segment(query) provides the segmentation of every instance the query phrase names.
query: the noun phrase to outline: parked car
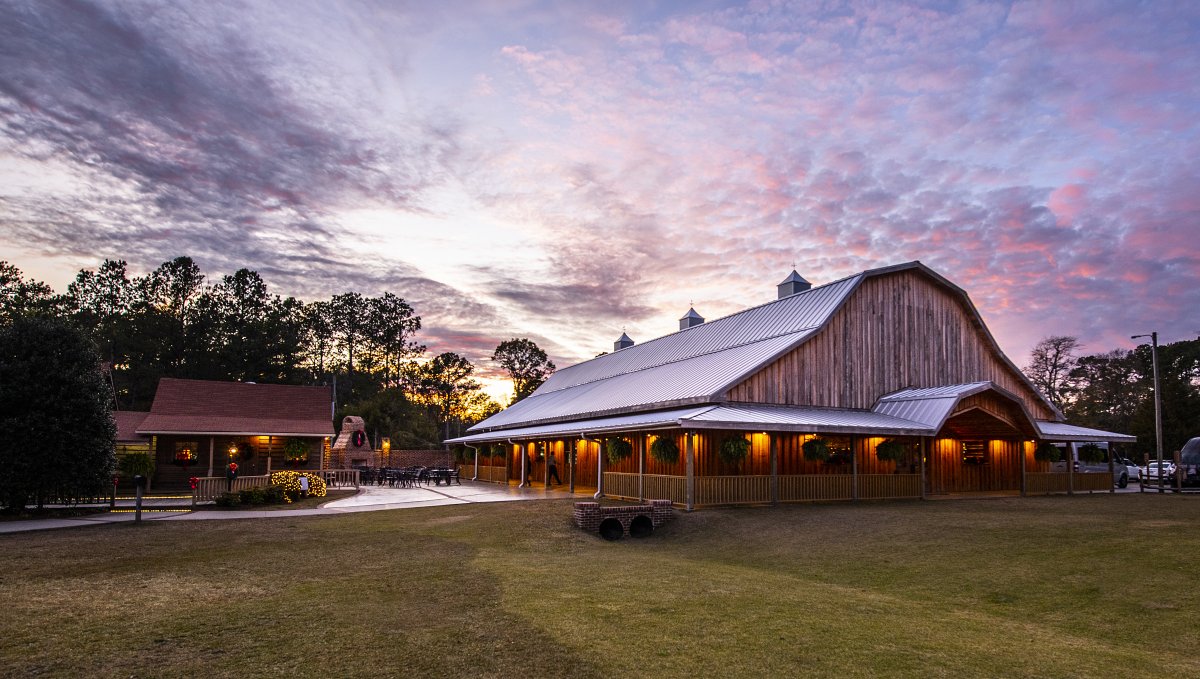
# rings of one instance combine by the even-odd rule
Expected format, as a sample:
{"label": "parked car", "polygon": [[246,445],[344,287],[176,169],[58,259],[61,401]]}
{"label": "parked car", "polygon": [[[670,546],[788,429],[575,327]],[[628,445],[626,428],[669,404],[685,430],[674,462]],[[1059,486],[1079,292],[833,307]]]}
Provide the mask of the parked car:
{"label": "parked car", "polygon": [[1125,467],[1127,478],[1129,480],[1136,480],[1140,479],[1140,467],[1135,462],[1128,458],[1116,457],[1113,464]]}
{"label": "parked car", "polygon": [[1159,484],[1161,475],[1162,483],[1167,484],[1171,483],[1174,477],[1176,466],[1174,462],[1169,460],[1164,459],[1161,464],[1156,460],[1152,460],[1146,465],[1139,468],[1139,482],[1144,483]]}

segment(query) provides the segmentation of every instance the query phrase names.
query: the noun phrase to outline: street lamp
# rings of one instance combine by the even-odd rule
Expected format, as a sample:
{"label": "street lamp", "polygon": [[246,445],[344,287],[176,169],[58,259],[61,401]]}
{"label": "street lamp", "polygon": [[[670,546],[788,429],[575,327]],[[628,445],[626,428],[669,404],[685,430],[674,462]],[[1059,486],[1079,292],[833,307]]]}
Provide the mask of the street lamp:
{"label": "street lamp", "polygon": [[1162,475],[1163,469],[1162,429],[1161,405],[1158,363],[1157,356],[1157,331],[1149,334],[1132,335],[1131,339],[1151,337],[1155,408],[1155,426],[1157,461],[1157,475],[1160,494],[1164,492]]}

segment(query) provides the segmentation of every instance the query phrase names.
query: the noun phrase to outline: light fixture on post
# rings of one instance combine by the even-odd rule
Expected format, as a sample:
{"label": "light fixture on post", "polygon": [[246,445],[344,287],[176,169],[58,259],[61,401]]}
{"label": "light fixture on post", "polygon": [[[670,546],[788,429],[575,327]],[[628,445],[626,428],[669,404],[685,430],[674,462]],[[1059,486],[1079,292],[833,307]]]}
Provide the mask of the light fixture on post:
{"label": "light fixture on post", "polygon": [[1155,425],[1158,487],[1160,493],[1164,492],[1163,485],[1163,477],[1162,423],[1159,373],[1157,355],[1157,331],[1148,334],[1132,335],[1131,339],[1137,339],[1147,337],[1151,338],[1152,367],[1153,371],[1155,414]]}

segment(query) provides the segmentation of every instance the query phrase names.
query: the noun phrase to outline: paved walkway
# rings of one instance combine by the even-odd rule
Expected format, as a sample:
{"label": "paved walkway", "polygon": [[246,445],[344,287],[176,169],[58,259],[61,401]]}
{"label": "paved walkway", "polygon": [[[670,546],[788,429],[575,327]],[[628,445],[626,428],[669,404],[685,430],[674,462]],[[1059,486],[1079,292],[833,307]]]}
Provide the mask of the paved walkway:
{"label": "paved walkway", "polygon": [[[590,499],[591,493],[572,495],[564,489],[545,490],[540,488],[525,489],[490,483],[464,481],[462,485],[403,488],[364,486],[353,496],[329,502],[319,508],[290,510],[205,510],[174,512],[143,512],[143,521],[221,520],[253,518],[289,518],[299,516],[330,515],[370,511],[477,503],[569,498]],[[19,520],[0,522],[0,533],[8,533],[133,521],[135,516],[131,510],[64,518]]]}

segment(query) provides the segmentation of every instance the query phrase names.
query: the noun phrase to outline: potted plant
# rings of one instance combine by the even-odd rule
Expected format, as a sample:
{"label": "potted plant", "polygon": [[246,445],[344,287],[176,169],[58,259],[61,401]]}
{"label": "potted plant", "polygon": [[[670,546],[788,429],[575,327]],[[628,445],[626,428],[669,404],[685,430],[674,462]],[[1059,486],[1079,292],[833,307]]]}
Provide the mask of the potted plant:
{"label": "potted plant", "polygon": [[805,442],[802,446],[803,455],[805,460],[816,462],[825,462],[829,460],[831,453],[830,447],[828,441],[823,438],[814,438]]}
{"label": "potted plant", "polygon": [[1034,460],[1041,462],[1048,462],[1053,463],[1058,462],[1061,458],[1061,449],[1047,441],[1041,441],[1036,447],[1034,453]]}
{"label": "potted plant", "polygon": [[650,447],[650,455],[655,460],[667,464],[673,464],[678,462],[680,449],[672,437],[664,436],[655,438]]}
{"label": "potted plant", "polygon": [[1104,450],[1094,443],[1088,443],[1078,448],[1077,453],[1079,460],[1086,463],[1098,463],[1104,461]]}
{"label": "potted plant", "polygon": [[751,445],[749,441],[742,436],[733,436],[723,441],[718,451],[718,458],[723,462],[727,464],[737,464],[743,461],[749,453]]}
{"label": "potted plant", "polygon": [[632,444],[627,440],[620,438],[609,438],[606,443],[606,449],[608,461],[613,465],[632,456],[633,450]]}
{"label": "potted plant", "polygon": [[903,443],[894,439],[887,439],[876,445],[876,457],[881,461],[890,461],[898,463],[907,455],[907,446]]}

